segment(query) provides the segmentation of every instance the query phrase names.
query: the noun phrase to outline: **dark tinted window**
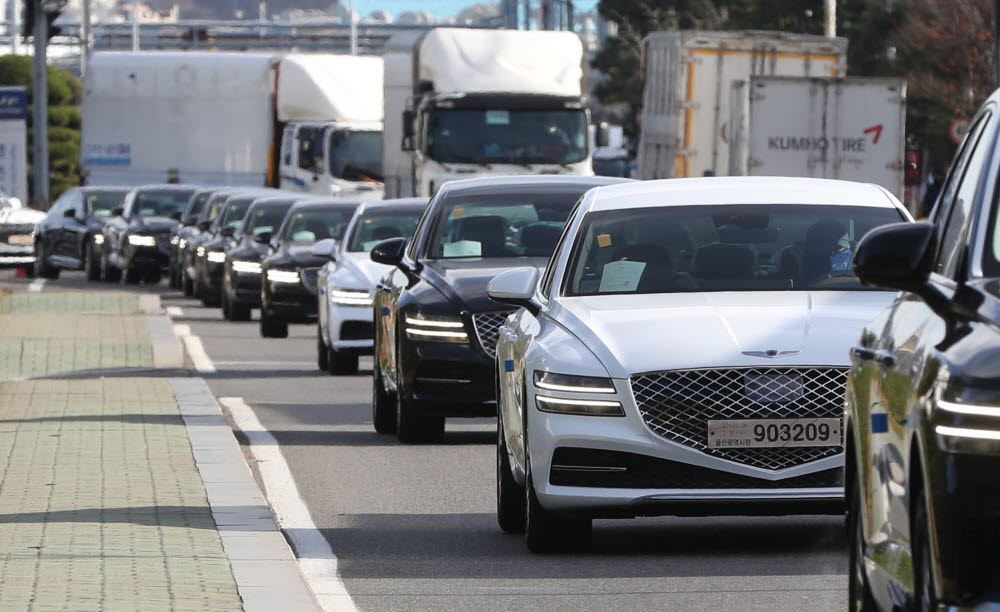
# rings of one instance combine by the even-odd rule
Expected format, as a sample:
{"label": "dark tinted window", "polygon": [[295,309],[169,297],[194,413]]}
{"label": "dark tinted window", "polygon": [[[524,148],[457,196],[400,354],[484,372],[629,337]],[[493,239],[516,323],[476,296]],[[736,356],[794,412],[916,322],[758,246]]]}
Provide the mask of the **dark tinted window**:
{"label": "dark tinted window", "polygon": [[166,216],[175,211],[183,211],[192,195],[192,191],[168,190],[162,191],[141,191],[136,194],[131,213],[143,216]]}
{"label": "dark tinted window", "polygon": [[111,216],[111,210],[116,207],[122,206],[127,192],[118,192],[114,191],[102,192],[96,192],[92,191],[84,194],[85,214],[99,218],[107,218]]}
{"label": "dark tinted window", "polygon": [[271,206],[255,209],[248,220],[244,231],[254,236],[258,235],[265,232],[275,232],[281,224],[287,212],[291,208],[291,204],[280,206]]}
{"label": "dark tinted window", "polygon": [[308,209],[291,213],[284,230],[282,238],[285,242],[295,244],[310,244],[323,239],[330,238],[341,239],[355,209],[345,208],[335,208],[333,209]]}
{"label": "dark tinted window", "polygon": [[377,243],[390,238],[403,237],[408,238],[412,236],[423,210],[416,210],[412,211],[382,211],[370,213],[360,218],[354,227],[346,249],[351,252],[368,252]]}

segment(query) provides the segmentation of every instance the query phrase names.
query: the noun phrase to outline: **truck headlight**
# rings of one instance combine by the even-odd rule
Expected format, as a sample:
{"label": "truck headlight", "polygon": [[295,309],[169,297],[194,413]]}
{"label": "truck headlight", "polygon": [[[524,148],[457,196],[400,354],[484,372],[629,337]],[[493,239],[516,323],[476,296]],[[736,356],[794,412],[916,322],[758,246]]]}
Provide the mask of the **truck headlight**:
{"label": "truck headlight", "polygon": [[468,343],[468,336],[464,329],[464,324],[458,317],[448,316],[407,315],[405,319],[405,331],[409,338],[427,341],[462,343]]}
{"label": "truck headlight", "polygon": [[149,235],[132,234],[128,236],[128,243],[133,246],[142,247],[156,247],[156,241],[155,236]]}
{"label": "truck headlight", "polygon": [[225,261],[226,255],[223,251],[209,251],[207,254],[207,261],[214,263],[222,263]]}
{"label": "truck headlight", "polygon": [[615,393],[616,390],[610,378],[568,375],[536,370],[534,374],[534,383],[537,388],[549,391],[580,393]]}
{"label": "truck headlight", "polygon": [[261,274],[261,264],[258,262],[248,261],[234,260],[232,264],[233,270],[240,274]]}
{"label": "truck headlight", "polygon": [[363,290],[354,290],[335,288],[329,289],[329,298],[332,303],[347,306],[355,306],[364,307],[371,306],[373,302],[371,294],[367,291]]}
{"label": "truck headlight", "polygon": [[300,279],[298,270],[291,270],[269,269],[267,272],[267,279],[269,282],[282,283],[298,283]]}

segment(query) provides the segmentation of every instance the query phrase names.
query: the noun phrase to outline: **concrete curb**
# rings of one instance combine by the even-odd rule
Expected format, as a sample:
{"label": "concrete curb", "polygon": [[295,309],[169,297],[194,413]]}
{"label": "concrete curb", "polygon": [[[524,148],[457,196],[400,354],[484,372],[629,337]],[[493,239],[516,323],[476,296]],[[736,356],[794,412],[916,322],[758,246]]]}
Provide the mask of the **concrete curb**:
{"label": "concrete curb", "polygon": [[231,428],[205,381],[200,378],[170,378],[170,384],[184,420],[197,467],[203,480],[207,495],[245,610],[250,611],[317,611],[321,609],[303,577],[293,552],[277,526],[266,500],[259,488],[234,436]]}
{"label": "concrete curb", "polygon": [[138,294],[138,307],[141,312],[148,315],[153,314],[161,314],[162,310],[160,296],[157,294],[147,294]]}
{"label": "concrete curb", "polygon": [[174,332],[172,320],[165,314],[146,314],[146,320],[150,335],[153,357],[153,367],[159,369],[180,369],[185,367],[184,350],[180,340]]}

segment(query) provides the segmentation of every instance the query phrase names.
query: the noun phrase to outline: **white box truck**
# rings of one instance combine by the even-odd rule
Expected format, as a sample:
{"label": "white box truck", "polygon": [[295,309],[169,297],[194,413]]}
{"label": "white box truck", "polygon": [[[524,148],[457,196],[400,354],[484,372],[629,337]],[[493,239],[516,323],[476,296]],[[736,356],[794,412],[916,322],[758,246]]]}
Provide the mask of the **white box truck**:
{"label": "white box truck", "polygon": [[749,79],[752,75],[835,77],[845,75],[847,43],[846,39],[763,31],[671,31],[651,33],[642,42],[642,64],[645,81],[638,161],[638,178],[651,179],[725,174],[728,169],[728,135],[730,92],[732,81]]}
{"label": "white box truck", "polygon": [[134,185],[171,181],[211,185],[279,186],[324,195],[358,195],[381,197],[380,173],[382,66],[379,58],[319,54],[314,56],[207,52],[104,52],[91,55],[84,87],[81,166],[87,185],[114,184]]}
{"label": "white box truck", "polygon": [[754,77],[733,84],[731,102],[729,175],[797,176],[851,180],[879,184],[902,199],[905,144],[906,81],[901,78],[852,77],[837,78]]}
{"label": "white box truck", "polygon": [[488,175],[515,174],[593,174],[588,136],[589,113],[583,93],[583,47],[580,38],[572,32],[437,28],[422,32],[405,32],[392,36],[385,46],[385,92],[383,164],[386,197],[430,196],[446,181]]}

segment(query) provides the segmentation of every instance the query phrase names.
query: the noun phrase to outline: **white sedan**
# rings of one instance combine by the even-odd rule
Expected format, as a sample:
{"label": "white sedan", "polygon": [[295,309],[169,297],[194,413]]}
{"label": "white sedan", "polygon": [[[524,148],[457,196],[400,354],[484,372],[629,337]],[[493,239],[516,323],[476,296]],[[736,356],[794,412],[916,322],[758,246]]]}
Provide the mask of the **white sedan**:
{"label": "white sedan", "polygon": [[876,226],[911,219],[897,199],[880,186],[815,179],[727,177],[653,181],[590,189],[575,211],[543,276],[534,268],[517,268],[494,277],[487,292],[493,300],[522,307],[503,324],[497,345],[498,414],[497,481],[498,522],[506,532],[525,532],[533,552],[587,545],[593,517],[667,515],[843,513],[842,452],[843,397],[850,349],[866,322],[890,304],[896,294],[860,285],[852,267],[853,248],[865,233]]}
{"label": "white sedan", "polygon": [[392,267],[371,261],[369,253],[373,246],[385,239],[411,236],[428,202],[424,197],[361,203],[347,227],[342,241],[328,239],[317,242],[312,248],[312,254],[331,258],[318,272],[318,315],[317,364],[319,368],[333,374],[349,374],[357,371],[359,354],[371,354],[373,345],[372,297],[377,281]]}

